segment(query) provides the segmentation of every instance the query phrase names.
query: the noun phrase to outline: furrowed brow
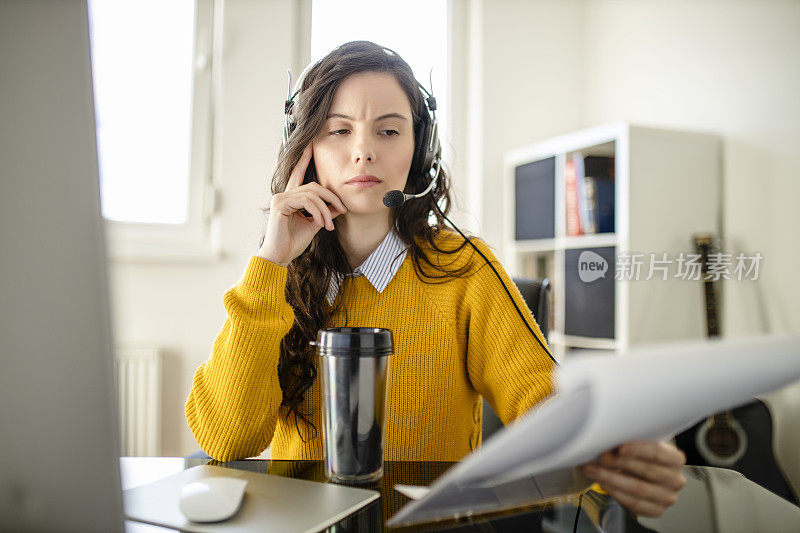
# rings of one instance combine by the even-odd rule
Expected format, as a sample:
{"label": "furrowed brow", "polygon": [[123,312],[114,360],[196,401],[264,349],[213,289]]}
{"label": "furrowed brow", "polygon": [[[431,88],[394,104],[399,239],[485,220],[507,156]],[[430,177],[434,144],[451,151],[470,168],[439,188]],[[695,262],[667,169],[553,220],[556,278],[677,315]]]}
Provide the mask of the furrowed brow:
{"label": "furrowed brow", "polygon": [[[407,117],[399,113],[387,113],[376,118],[375,122],[385,119],[390,118],[397,118],[403,120],[408,121]],[[351,117],[340,113],[332,113],[327,115],[327,119],[336,118],[340,118],[348,120],[355,120]]]}
{"label": "furrowed brow", "polygon": [[399,113],[389,113],[380,116],[375,119],[376,122],[384,119],[391,118],[396,118],[407,121],[409,120],[403,115]]}

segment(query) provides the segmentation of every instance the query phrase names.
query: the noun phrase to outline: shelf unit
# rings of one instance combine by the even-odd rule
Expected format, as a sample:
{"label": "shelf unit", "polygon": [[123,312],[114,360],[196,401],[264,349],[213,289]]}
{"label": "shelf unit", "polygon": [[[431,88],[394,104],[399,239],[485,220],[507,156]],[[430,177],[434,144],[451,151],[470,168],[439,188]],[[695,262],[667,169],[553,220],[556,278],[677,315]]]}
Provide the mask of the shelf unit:
{"label": "shelf unit", "polygon": [[[617,122],[570,133],[507,152],[504,160],[505,176],[504,264],[513,276],[549,277],[553,285],[552,320],[549,341],[556,357],[561,360],[573,349],[616,350],[623,352],[633,345],[667,340],[705,337],[705,324],[701,282],[681,279],[675,275],[675,260],[680,253],[693,253],[692,234],[703,231],[719,235],[721,212],[721,140],[714,134],[671,130]],[[614,233],[567,236],[565,170],[567,159],[577,155],[614,157]],[[609,259],[606,277],[587,283],[576,278],[578,260],[575,255],[585,250],[591,250]],[[644,253],[641,277],[637,280],[617,279],[615,265],[624,255]],[[648,281],[650,253],[661,259],[664,252],[673,262],[666,280],[657,275]],[[603,316],[605,333],[574,334],[576,330],[587,331],[594,327],[590,320],[581,320],[582,315]],[[536,178],[526,177],[537,164]]]}

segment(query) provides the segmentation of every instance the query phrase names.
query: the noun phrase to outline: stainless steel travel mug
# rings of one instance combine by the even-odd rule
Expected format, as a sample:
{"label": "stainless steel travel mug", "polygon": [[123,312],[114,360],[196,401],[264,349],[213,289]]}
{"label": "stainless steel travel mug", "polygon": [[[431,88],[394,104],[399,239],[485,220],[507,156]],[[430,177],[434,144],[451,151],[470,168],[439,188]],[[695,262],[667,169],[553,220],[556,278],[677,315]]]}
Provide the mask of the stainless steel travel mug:
{"label": "stainless steel travel mug", "polygon": [[325,328],[319,331],[315,343],[319,360],[323,412],[323,439],[325,450],[326,474],[330,480],[341,483],[369,483],[380,479],[383,474],[383,451],[385,435],[387,388],[390,356],[393,352],[392,331],[380,328]]}

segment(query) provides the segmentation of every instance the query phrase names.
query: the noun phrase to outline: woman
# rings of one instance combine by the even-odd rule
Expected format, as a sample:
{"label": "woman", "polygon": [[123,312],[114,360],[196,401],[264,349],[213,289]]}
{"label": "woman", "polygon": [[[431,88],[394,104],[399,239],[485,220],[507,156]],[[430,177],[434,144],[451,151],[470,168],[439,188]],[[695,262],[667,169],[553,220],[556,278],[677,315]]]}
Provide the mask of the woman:
{"label": "woman", "polygon": [[[368,41],[345,43],[312,66],[305,75],[291,109],[295,127],[278,159],[265,238],[257,254],[251,258],[241,281],[223,296],[228,315],[209,360],[197,369],[186,405],[186,418],[200,446],[212,457],[224,461],[254,456],[270,446],[272,459],[322,459],[320,395],[315,358],[308,344],[321,328],[348,326],[384,327],[393,330],[395,346],[388,392],[385,460],[459,460],[480,444],[482,395],[491,403],[505,424],[516,418],[552,393],[552,362],[544,348],[540,332],[517,290],[485,242],[472,240],[497,269],[532,329],[524,324],[494,273],[465,240],[443,224],[450,207],[449,176],[442,170],[431,193],[388,209],[381,200],[390,189],[418,194],[432,181],[422,170],[421,131],[431,119],[422,94],[409,66],[396,54]],[[585,467],[585,471],[634,512],[658,517],[674,500],[684,481],[680,471],[685,459],[677,449],[664,443],[630,443]]]}

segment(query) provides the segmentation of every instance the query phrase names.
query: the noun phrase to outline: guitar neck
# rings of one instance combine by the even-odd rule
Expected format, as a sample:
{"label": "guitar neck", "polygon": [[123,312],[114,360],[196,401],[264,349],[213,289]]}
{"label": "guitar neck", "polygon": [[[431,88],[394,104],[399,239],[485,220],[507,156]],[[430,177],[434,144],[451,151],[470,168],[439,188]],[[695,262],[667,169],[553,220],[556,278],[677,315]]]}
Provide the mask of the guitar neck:
{"label": "guitar neck", "polygon": [[711,235],[696,235],[694,238],[694,244],[697,252],[701,257],[706,310],[706,327],[708,337],[718,337],[720,333],[716,302],[716,294],[714,281],[705,277],[708,273],[709,258],[713,245],[713,240]]}
{"label": "guitar neck", "polygon": [[706,319],[707,333],[708,337],[717,337],[720,335],[720,331],[716,306],[716,295],[713,281],[709,280],[705,280],[704,285],[706,309]]}

